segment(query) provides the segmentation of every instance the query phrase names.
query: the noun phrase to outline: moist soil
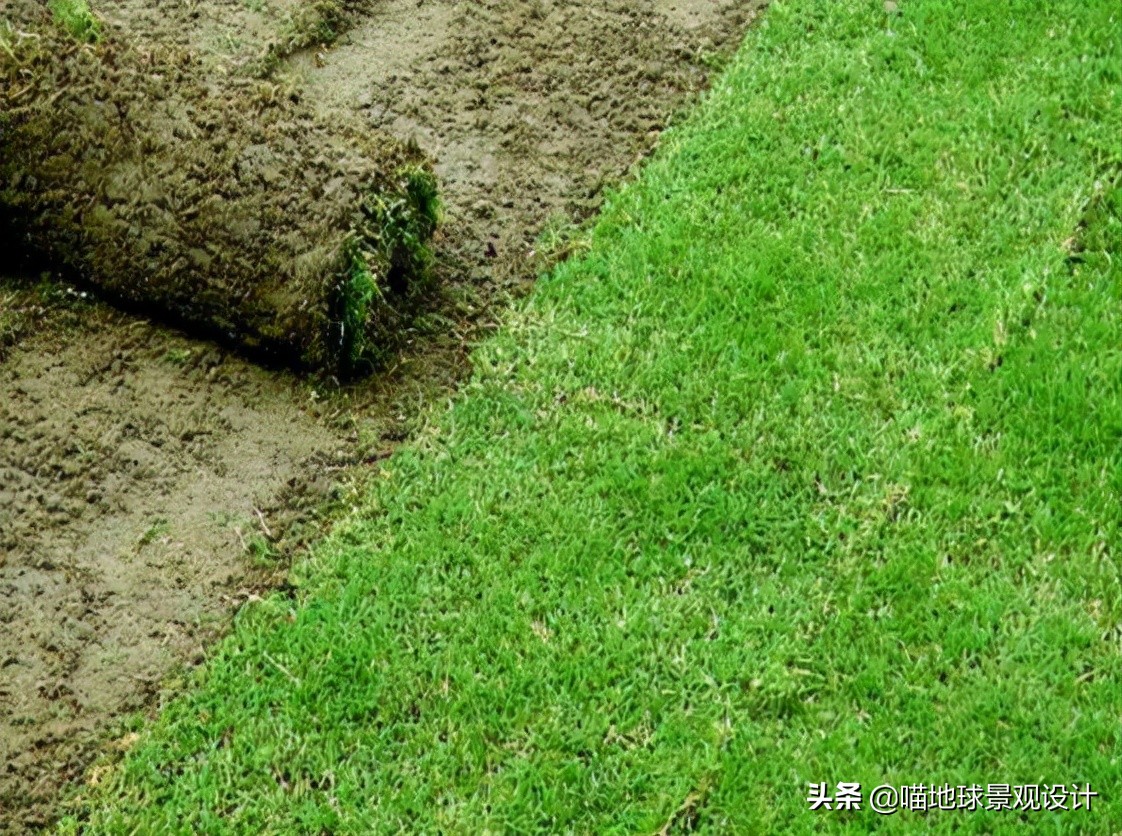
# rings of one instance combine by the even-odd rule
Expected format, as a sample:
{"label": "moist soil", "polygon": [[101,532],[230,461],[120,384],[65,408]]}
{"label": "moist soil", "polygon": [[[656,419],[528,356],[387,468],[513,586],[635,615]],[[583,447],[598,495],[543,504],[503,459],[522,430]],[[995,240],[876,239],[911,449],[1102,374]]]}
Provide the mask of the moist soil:
{"label": "moist soil", "polygon": [[194,50],[216,76],[255,73],[328,119],[346,117],[416,143],[434,159],[444,198],[444,222],[434,241],[441,288],[388,368],[356,385],[262,367],[225,348],[98,302],[57,275],[15,275],[14,261],[0,263],[0,370],[0,833],[29,831],[54,820],[70,783],[97,780],[94,759],[128,749],[138,718],[157,710],[226,628],[239,604],[284,585],[285,566],[349,508],[381,462],[469,372],[468,346],[502,318],[502,311],[551,260],[565,256],[577,228],[597,210],[605,186],[620,182],[657,143],[660,132],[703,87],[713,66],[736,46],[762,4],[757,0],[482,0],[379,0],[358,4],[330,46],[296,50],[262,70],[261,57],[285,39],[292,2],[93,0],[94,11],[136,43],[174,44]]}

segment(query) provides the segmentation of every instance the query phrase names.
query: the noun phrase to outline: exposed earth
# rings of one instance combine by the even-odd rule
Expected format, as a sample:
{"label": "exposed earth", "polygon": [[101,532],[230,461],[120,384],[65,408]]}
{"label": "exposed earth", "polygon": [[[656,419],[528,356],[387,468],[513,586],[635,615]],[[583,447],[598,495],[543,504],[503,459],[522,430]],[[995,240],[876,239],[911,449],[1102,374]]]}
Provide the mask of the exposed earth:
{"label": "exposed earth", "polygon": [[[225,349],[98,303],[57,277],[8,276],[0,281],[0,773],[0,832],[22,832],[51,822],[67,783],[94,779],[85,770],[100,750],[127,747],[136,714],[157,709],[247,598],[283,583],[286,563],[346,509],[363,482],[469,369],[467,347],[551,259],[566,255],[568,234],[597,210],[604,186],[617,182],[656,145],[660,131],[705,84],[714,61],[734,48],[762,4],[753,0],[538,0],[513,4],[490,0],[373,0],[331,47],[298,50],[270,72],[271,83],[330,115],[346,113],[418,144],[437,161],[446,217],[437,237],[437,268],[444,287],[392,368],[350,387],[255,365]],[[204,55],[216,74],[246,72],[276,38],[293,3],[205,0],[190,5],[143,0],[93,0],[93,11],[130,38],[182,43]]]}

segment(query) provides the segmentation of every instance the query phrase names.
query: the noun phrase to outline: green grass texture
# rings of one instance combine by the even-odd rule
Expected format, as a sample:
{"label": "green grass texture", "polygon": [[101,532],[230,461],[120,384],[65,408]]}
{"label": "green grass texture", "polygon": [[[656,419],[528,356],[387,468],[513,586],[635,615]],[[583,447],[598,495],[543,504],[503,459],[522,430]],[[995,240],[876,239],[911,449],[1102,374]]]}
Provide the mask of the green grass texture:
{"label": "green grass texture", "polygon": [[[582,255],[556,268],[474,354],[474,374],[451,404],[435,404],[413,439],[390,460],[364,504],[292,574],[296,592],[246,607],[199,674],[63,824],[95,832],[320,833],[610,833],[1011,832],[1110,833],[1122,820],[1122,190],[1122,10],[1116,0],[835,2],[774,2],[696,112],[669,132],[637,181],[611,195]],[[880,784],[1089,784],[1101,794],[1089,812],[810,812],[809,782]]]}

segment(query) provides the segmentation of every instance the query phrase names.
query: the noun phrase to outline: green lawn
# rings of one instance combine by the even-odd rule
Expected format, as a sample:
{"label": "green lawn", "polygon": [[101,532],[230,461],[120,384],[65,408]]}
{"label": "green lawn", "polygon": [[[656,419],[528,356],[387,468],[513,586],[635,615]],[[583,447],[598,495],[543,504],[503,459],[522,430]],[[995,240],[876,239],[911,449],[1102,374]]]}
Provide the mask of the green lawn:
{"label": "green lawn", "polygon": [[[901,0],[897,13],[876,2],[789,1],[772,6],[695,116],[671,132],[639,181],[611,198],[583,256],[556,269],[475,355],[475,373],[453,405],[434,409],[423,431],[391,460],[364,507],[295,571],[297,603],[279,597],[245,609],[188,692],[167,707],[120,766],[80,803],[96,832],[584,832],[805,832],[819,827],[1001,831],[1025,820],[1047,831],[1109,833],[1122,819],[1122,10],[1117,1]],[[883,784],[1089,783],[1101,794],[1090,812],[896,814],[808,811],[808,782]]]}

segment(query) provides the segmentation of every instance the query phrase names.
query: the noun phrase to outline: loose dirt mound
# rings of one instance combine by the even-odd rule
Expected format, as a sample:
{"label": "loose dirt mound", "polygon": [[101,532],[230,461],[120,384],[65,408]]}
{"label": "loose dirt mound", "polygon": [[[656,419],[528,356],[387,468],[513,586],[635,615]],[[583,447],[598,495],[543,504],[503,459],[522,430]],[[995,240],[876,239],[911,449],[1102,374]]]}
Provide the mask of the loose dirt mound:
{"label": "loose dirt mound", "polygon": [[[445,204],[445,223],[434,244],[447,298],[389,372],[349,389],[265,371],[216,348],[88,303],[10,281],[0,287],[0,623],[0,832],[49,819],[59,787],[80,776],[109,728],[123,747],[129,740],[116,719],[151,706],[170,672],[199,658],[200,649],[261,580],[252,556],[268,547],[283,556],[320,529],[323,505],[345,508],[352,484],[371,472],[429,405],[448,397],[454,377],[467,369],[462,337],[489,326],[510,290],[526,285],[546,249],[564,253],[570,227],[596,210],[602,185],[616,181],[657,142],[658,131],[704,83],[713,57],[736,45],[756,6],[751,2],[705,2],[377,0],[330,49],[299,50],[272,70],[273,84],[321,113],[353,116],[417,143],[435,158]],[[273,40],[278,19],[262,18],[239,34],[241,0],[209,0],[188,4],[137,0],[93,2],[109,23],[121,20],[138,43],[187,38],[219,74],[248,72]]]}

